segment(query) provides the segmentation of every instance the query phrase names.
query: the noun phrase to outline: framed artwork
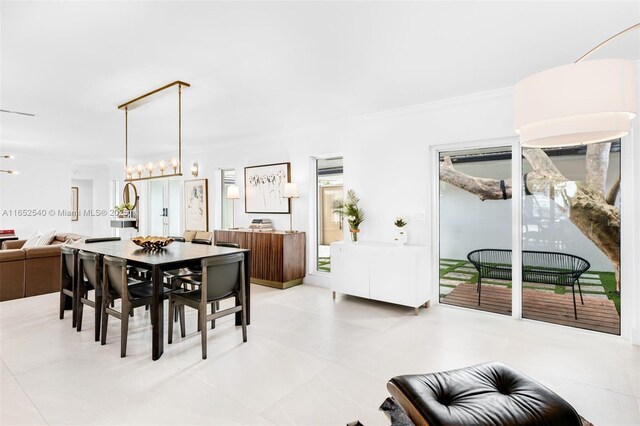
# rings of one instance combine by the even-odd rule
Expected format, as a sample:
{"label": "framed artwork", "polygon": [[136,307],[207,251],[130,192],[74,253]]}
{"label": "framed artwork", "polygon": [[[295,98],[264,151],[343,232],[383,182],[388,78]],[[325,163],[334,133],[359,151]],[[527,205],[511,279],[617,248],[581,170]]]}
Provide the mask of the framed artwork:
{"label": "framed artwork", "polygon": [[208,231],[208,183],[207,179],[197,179],[184,182],[185,212],[184,218],[185,222],[185,230]]}
{"label": "framed artwork", "polygon": [[282,197],[285,183],[290,182],[290,162],[273,164],[245,167],[245,213],[253,213],[286,214],[290,213],[290,200]]}
{"label": "framed artwork", "polygon": [[77,187],[71,187],[71,221],[78,221],[78,206],[79,188]]}

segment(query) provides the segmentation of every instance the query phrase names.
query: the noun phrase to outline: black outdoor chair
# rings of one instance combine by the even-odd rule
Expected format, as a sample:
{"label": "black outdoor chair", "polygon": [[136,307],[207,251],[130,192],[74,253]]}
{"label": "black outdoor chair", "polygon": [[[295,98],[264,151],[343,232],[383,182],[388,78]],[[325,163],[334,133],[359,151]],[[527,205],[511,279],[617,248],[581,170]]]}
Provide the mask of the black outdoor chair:
{"label": "black outdoor chair", "polygon": [[[573,296],[574,316],[577,321],[577,310],[575,294],[575,284],[577,284],[582,305],[584,304],[580,284],[579,277],[590,268],[590,263],[582,257],[564,253],[533,251],[522,251],[522,281],[532,282],[571,287]],[[467,256],[468,260],[472,263],[478,272],[478,282],[477,286],[478,298],[478,304],[480,306],[482,278],[490,278],[512,280],[512,272],[511,250],[499,249],[481,249],[470,252]]]}

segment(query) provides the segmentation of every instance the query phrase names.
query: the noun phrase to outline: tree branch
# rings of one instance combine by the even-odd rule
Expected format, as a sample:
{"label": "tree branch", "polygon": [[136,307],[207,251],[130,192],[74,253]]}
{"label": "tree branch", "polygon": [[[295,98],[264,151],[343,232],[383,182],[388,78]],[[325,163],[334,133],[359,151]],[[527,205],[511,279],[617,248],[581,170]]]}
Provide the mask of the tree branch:
{"label": "tree branch", "polygon": [[613,185],[610,189],[606,199],[607,204],[614,206],[620,187],[621,178],[619,175],[616,181],[615,181]]}
{"label": "tree branch", "polygon": [[[500,184],[501,180],[485,178],[474,177],[458,171],[453,166],[450,157],[445,157],[444,161],[440,163],[440,180],[448,183],[477,196],[482,200],[501,200],[505,198]],[[512,198],[512,188],[511,179],[504,179],[506,198]]]}
{"label": "tree branch", "polygon": [[606,180],[609,163],[609,156],[611,145],[611,143],[600,143],[598,144],[591,144],[587,146],[586,165],[586,185],[588,190],[598,194],[604,198]]}

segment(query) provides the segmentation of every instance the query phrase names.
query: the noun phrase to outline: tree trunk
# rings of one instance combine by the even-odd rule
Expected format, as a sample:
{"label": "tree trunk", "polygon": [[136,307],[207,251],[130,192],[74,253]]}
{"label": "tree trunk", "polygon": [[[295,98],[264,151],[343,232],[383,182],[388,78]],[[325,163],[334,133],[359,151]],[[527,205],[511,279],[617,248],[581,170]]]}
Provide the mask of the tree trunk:
{"label": "tree trunk", "polygon": [[[547,194],[563,212],[568,212],[571,221],[589,240],[593,242],[612,263],[616,278],[616,290],[620,292],[620,211],[614,204],[618,184],[611,189],[609,195],[605,197],[605,186],[609,160],[610,143],[588,145],[586,158],[587,176],[584,185],[577,185],[564,177],[542,149],[525,149],[523,155],[534,169],[525,176],[525,185],[532,194]],[[512,198],[512,183],[510,179],[501,180],[475,177],[459,172],[454,168],[450,158],[446,157],[440,167],[440,180],[451,184],[477,196],[482,200],[499,200]]]}

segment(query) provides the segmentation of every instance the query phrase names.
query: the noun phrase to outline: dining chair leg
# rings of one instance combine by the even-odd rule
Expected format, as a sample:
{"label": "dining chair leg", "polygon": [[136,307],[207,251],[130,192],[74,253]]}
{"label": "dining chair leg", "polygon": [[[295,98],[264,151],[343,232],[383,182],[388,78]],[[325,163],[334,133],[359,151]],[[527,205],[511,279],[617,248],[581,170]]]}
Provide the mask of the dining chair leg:
{"label": "dining chair leg", "polygon": [[197,325],[197,332],[200,332],[201,330],[201,314],[200,310],[198,310]]}
{"label": "dining chair leg", "polygon": [[110,303],[104,299],[102,307],[102,315],[101,313],[102,318],[101,323],[102,321],[101,328],[101,345],[105,345],[106,343],[107,332],[108,326],[108,319],[109,315],[106,311],[107,304]]}
{"label": "dining chair leg", "polygon": [[170,294],[169,299],[168,320],[168,344],[172,344],[173,333],[174,313],[175,304],[172,300],[172,296]]}
{"label": "dining chair leg", "polygon": [[[218,302],[214,302],[210,304],[211,306],[211,312],[212,314],[216,312],[216,303]],[[215,329],[215,319],[213,320],[211,320],[211,329]]]}
{"label": "dining chair leg", "polygon": [[247,342],[247,329],[246,306],[246,291],[245,286],[244,265],[244,261],[241,265],[242,270],[241,274],[241,278],[240,299],[242,305],[241,316],[242,328],[243,338],[243,342]]}
{"label": "dining chair leg", "polygon": [[[127,344],[128,336],[128,332],[129,316],[123,312],[121,322],[121,357],[126,357]],[[126,307],[131,311],[133,308]],[[122,307],[124,308],[125,303]]]}
{"label": "dining chair leg", "polygon": [[207,359],[207,338],[206,315],[206,307],[204,311],[200,313],[201,308],[199,311],[199,323],[201,336],[202,354],[202,359]]}
{"label": "dining chair leg", "polygon": [[87,298],[88,296],[88,292],[82,291],[82,293],[78,293],[78,299],[73,301],[77,304],[76,311],[77,318],[76,323],[76,328],[77,332],[80,332],[82,327],[83,309],[84,305],[81,301],[81,298]]}
{"label": "dining chair leg", "polygon": [[[64,319],[65,308],[66,294],[61,291],[60,292],[60,306],[59,319]],[[64,284],[65,283],[61,284],[64,285]]]}
{"label": "dining chair leg", "polygon": [[242,300],[242,310],[241,312],[242,324],[243,342],[247,342],[247,330],[246,311],[246,307],[244,294],[243,293]]}
{"label": "dining chair leg", "polygon": [[185,328],[186,327],[185,322],[185,306],[180,304],[179,308],[180,322],[180,326],[181,336],[183,339],[186,335]]}
{"label": "dining chair leg", "polygon": [[102,297],[100,296],[96,296],[95,299],[95,311],[94,315],[95,323],[95,340],[97,343],[100,339],[100,329],[102,309]]}

